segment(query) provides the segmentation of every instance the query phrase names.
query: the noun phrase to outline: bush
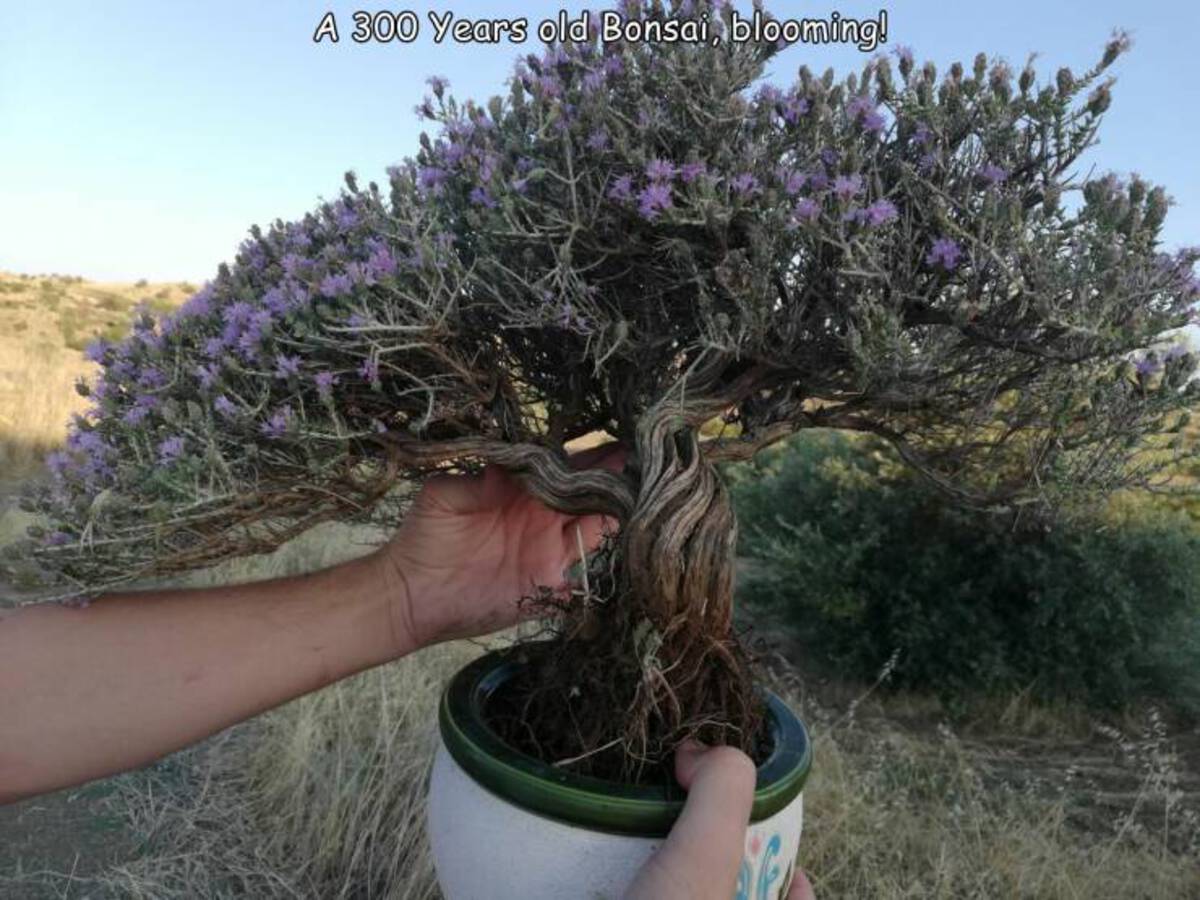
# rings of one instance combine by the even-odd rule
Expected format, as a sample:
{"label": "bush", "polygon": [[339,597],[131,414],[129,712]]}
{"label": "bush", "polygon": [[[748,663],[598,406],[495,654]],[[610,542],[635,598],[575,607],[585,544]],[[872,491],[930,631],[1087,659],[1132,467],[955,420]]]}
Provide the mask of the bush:
{"label": "bush", "polygon": [[1115,524],[1094,517],[1035,531],[1015,530],[1011,522],[955,508],[923,482],[895,474],[881,448],[834,434],[803,435],[768,459],[727,469],[742,524],[741,553],[771,562],[769,574],[744,586],[747,599],[785,606],[809,644],[845,675],[873,678],[897,647],[901,653],[892,684],[934,691],[948,700],[1030,686],[1035,697],[1081,700],[1113,709],[1143,695],[1163,696],[1194,715],[1200,706],[1200,538],[1185,516],[1156,511]]}

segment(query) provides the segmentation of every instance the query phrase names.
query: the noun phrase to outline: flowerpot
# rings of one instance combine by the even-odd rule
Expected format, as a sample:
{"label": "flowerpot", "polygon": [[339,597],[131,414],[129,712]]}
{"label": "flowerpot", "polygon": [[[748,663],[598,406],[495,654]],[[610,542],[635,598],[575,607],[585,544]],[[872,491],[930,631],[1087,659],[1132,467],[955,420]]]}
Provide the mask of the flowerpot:
{"label": "flowerpot", "polygon": [[[576,898],[620,900],[643,863],[661,846],[683,805],[685,794],[676,786],[635,786],[579,775],[542,762],[507,745],[488,725],[483,715],[490,697],[521,668],[513,655],[494,651],[462,669],[448,685],[439,708],[440,741],[432,772],[428,809],[428,830],[440,885],[447,900],[561,900]],[[755,797],[734,898],[773,900],[787,896],[802,828],[803,786],[811,766],[811,747],[805,726],[775,694],[765,691],[772,750],[759,767]]]}

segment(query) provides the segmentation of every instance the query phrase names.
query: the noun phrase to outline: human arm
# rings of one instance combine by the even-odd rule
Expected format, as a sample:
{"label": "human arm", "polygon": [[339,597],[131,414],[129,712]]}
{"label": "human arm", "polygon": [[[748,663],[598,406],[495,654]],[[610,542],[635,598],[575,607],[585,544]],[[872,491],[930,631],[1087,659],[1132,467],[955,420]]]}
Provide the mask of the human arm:
{"label": "human arm", "polygon": [[[0,804],[136,768],[291,699],[441,640],[493,631],[518,621],[517,599],[536,583],[563,589],[566,568],[600,540],[601,517],[569,517],[544,508],[502,470],[489,468],[480,476],[437,476],[426,483],[401,527],[388,545],[364,557],[315,573],[234,586],[109,594],[81,609],[45,604],[0,611]],[[611,447],[572,457],[573,465],[621,466],[623,453]]]}

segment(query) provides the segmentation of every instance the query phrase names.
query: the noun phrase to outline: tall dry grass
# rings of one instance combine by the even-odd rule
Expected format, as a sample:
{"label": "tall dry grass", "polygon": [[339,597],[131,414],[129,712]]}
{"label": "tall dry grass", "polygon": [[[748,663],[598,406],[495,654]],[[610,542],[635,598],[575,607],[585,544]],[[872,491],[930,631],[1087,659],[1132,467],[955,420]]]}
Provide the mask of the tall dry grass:
{"label": "tall dry grass", "polygon": [[80,353],[42,343],[35,344],[4,341],[0,361],[0,481],[12,481],[33,475],[40,467],[45,454],[62,444],[72,414],[82,412],[88,404],[88,400],[77,393],[74,387],[77,378],[92,375],[97,367],[82,358]]}
{"label": "tall dry grass", "polygon": [[[423,825],[426,782],[435,736],[434,706],[445,678],[480,651],[476,644],[460,643],[441,646],[370,671],[293,702],[141,772],[120,777],[108,802],[147,840],[141,857],[84,882],[46,873],[29,877],[77,896],[166,900],[170,898],[438,898]],[[1167,802],[1160,827],[1137,825],[1136,804],[1170,799],[1174,760],[1160,732],[1141,738],[1116,734],[1144,764],[1140,785],[1127,817],[1114,817],[1109,830],[1082,830],[1072,825],[1067,795],[988,782],[979,758],[948,726],[924,734],[875,716],[859,719],[857,703],[839,711],[822,705],[794,671],[777,670],[776,686],[808,722],[815,739],[814,770],[806,790],[806,824],[799,857],[822,899],[1037,898],[1068,900],[1115,898],[1170,900],[1200,896],[1196,815],[1178,803]],[[1169,848],[1168,834],[1191,830],[1189,848]],[[1035,728],[1050,714],[1028,711]]]}

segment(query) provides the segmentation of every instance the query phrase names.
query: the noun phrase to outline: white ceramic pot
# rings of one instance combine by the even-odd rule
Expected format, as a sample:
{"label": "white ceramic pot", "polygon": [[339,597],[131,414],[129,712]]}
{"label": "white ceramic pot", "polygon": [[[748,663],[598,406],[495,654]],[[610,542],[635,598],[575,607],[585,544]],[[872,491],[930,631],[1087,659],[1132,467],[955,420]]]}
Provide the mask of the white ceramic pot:
{"label": "white ceramic pot", "polygon": [[[642,864],[661,846],[683,800],[663,789],[616,784],[561,771],[504,745],[479,714],[491,693],[518,669],[501,654],[489,654],[462,670],[449,685],[438,713],[441,736],[430,783],[428,828],[439,881],[446,900],[620,900]],[[744,857],[733,900],[782,900],[790,884],[802,829],[804,781],[811,765],[811,749],[805,727],[777,696],[768,694],[769,720],[775,747],[760,767],[754,810],[746,837]]]}

